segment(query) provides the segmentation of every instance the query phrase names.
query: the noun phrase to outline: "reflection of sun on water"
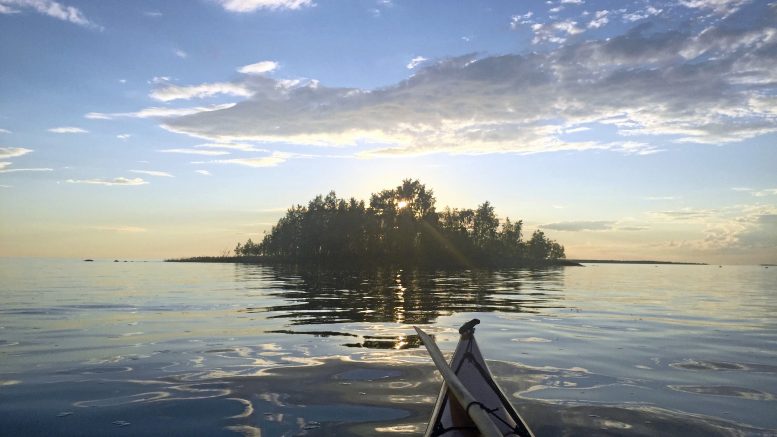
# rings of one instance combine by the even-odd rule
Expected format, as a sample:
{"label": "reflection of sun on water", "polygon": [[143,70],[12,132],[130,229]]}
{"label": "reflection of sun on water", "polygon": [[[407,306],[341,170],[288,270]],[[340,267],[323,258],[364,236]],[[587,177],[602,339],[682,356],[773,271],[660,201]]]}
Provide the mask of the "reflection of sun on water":
{"label": "reflection of sun on water", "polygon": [[408,202],[404,200],[398,201],[397,206],[400,210],[408,205]]}

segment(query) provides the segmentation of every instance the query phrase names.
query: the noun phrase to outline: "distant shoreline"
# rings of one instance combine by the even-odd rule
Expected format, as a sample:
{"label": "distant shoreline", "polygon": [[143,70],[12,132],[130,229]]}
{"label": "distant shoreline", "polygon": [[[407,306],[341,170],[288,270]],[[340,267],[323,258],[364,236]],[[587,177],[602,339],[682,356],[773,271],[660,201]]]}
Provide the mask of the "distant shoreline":
{"label": "distant shoreline", "polygon": [[[198,256],[194,257],[168,259],[163,261],[168,262],[209,263],[273,264],[300,265],[306,265],[332,267],[341,267],[345,266],[352,267],[401,266],[396,263],[378,263],[370,261],[356,260],[338,260],[332,261],[310,260],[290,260],[279,258],[263,256]],[[580,262],[574,260],[558,259],[556,260],[526,261],[516,264],[506,263],[498,265],[473,265],[429,264],[425,263],[412,265],[412,267],[433,268],[507,268],[511,267],[520,268],[539,268],[572,266],[581,267]]]}
{"label": "distant shoreline", "polygon": [[588,263],[591,264],[649,264],[672,265],[709,265],[708,263],[692,262],[680,262],[666,261],[644,260],[608,260],[586,259],[571,259],[567,261],[576,262],[582,264]]}

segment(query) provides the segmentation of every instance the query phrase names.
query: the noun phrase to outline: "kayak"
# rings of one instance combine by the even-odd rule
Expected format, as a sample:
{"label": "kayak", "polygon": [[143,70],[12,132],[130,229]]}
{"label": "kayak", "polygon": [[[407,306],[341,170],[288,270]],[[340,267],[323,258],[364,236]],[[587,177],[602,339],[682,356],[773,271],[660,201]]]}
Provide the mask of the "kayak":
{"label": "kayak", "polygon": [[459,330],[461,336],[450,363],[447,363],[433,339],[417,326],[415,329],[443,378],[443,383],[429,423],[425,435],[429,437],[440,436],[448,437],[481,436],[509,436],[534,437],[534,435],[498,386],[486,364],[474,336],[474,327],[481,322],[476,318],[462,326]]}

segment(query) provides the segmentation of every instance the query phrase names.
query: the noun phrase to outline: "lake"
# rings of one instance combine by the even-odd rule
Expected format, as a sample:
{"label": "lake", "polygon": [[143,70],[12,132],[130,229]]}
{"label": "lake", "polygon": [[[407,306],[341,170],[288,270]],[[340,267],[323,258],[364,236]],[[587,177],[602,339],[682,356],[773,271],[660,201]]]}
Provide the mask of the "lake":
{"label": "lake", "polygon": [[405,270],[336,271],[250,265],[14,259],[0,259],[0,435],[416,435],[423,432],[442,381],[411,327],[416,324],[433,335],[446,355],[456,346],[459,325],[475,317],[482,320],[475,333],[497,381],[537,435],[777,435],[777,268],[754,266],[648,265],[601,264],[540,270],[409,271]]}

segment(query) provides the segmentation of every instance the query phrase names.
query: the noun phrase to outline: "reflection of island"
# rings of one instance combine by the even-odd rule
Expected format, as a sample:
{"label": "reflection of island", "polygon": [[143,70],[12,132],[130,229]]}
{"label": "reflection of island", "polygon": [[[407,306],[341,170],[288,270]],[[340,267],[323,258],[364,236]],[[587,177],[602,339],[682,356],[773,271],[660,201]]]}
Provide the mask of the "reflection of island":
{"label": "reflection of island", "polygon": [[[452,271],[373,269],[348,271],[319,268],[314,269],[291,266],[256,266],[236,264],[237,281],[254,281],[259,277],[268,283],[266,294],[285,300],[283,304],[261,305],[245,308],[242,312],[263,312],[268,318],[289,319],[289,325],[334,324],[355,322],[421,324],[433,323],[438,317],[461,312],[500,312],[505,313],[536,312],[541,308],[562,306],[563,273],[558,269],[524,270],[515,269],[495,271],[478,270]],[[338,332],[303,332],[318,335],[338,335]],[[397,340],[374,338],[369,341]]]}

